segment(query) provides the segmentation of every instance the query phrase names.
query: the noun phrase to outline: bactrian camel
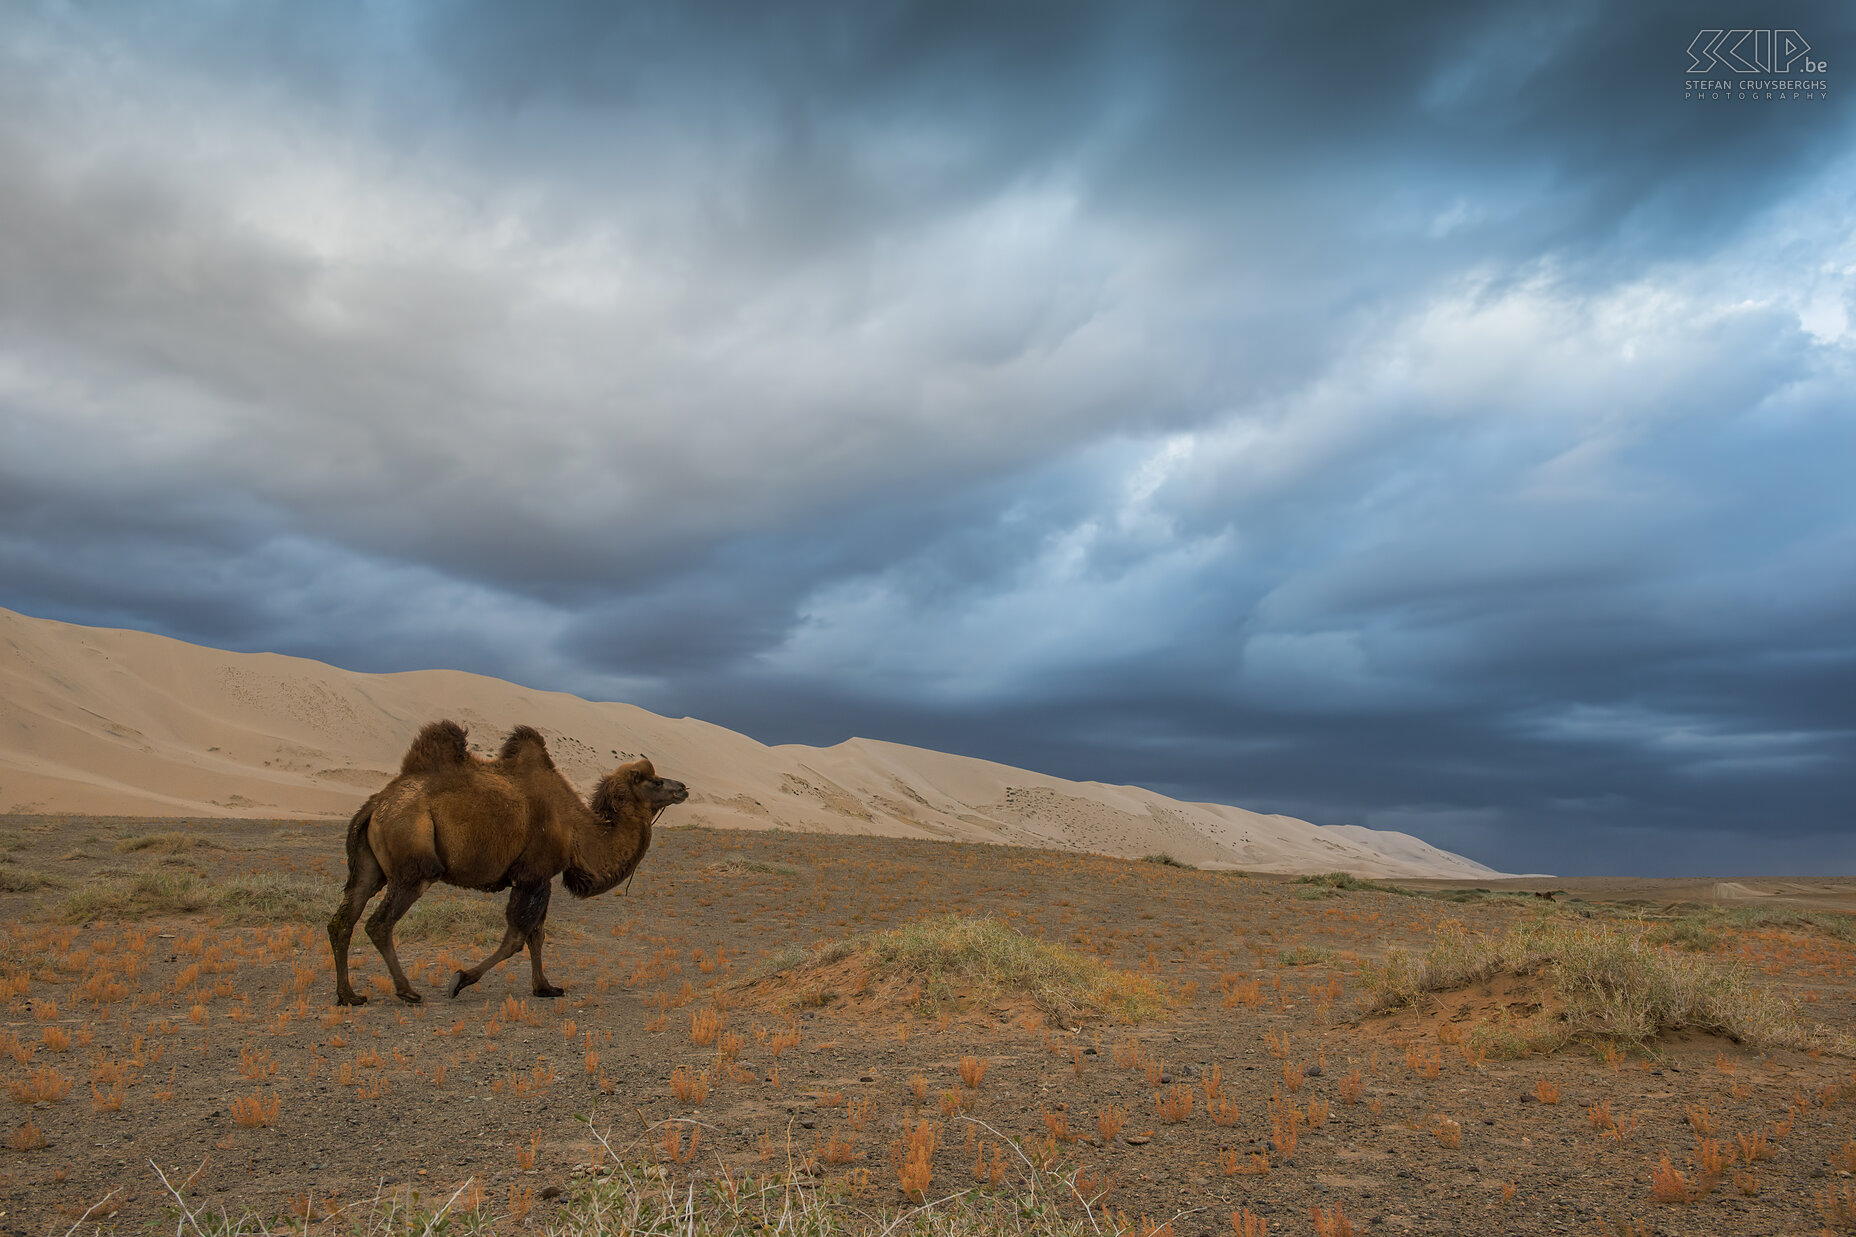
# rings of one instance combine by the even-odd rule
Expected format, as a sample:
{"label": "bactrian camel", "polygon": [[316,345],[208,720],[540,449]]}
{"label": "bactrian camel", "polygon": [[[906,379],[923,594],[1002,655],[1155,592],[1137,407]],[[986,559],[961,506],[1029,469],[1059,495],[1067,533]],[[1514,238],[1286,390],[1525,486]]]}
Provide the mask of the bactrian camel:
{"label": "bactrian camel", "polygon": [[547,982],[543,968],[544,925],[553,878],[559,873],[570,894],[583,898],[609,891],[633,873],[649,846],[654,821],[664,809],[689,797],[684,784],[657,776],[649,759],[624,764],[601,780],[588,806],[557,771],[540,733],[525,725],[512,730],[495,759],[478,758],[468,750],[465,730],[452,721],[426,725],[406,753],[398,776],[363,805],[350,822],[347,837],[348,877],[343,902],[329,922],[338,1003],[358,1006],[367,1000],[351,987],[347,965],[351,934],[368,901],[384,887],[387,894],[368,920],[367,931],[389,969],[399,999],[420,1003],[399,961],[392,937],[394,926],[433,881],[491,892],[509,889],[504,940],[491,955],[469,970],[456,972],[447,989],[452,997],[526,945],[536,996],[557,997],[564,990]]}

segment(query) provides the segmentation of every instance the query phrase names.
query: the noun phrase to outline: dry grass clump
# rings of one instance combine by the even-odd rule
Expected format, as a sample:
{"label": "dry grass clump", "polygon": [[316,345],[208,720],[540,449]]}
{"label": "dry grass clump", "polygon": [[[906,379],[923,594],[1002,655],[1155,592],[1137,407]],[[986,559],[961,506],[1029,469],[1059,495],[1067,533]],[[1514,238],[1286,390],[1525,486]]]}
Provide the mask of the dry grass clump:
{"label": "dry grass clump", "polygon": [[777,970],[825,966],[856,956],[875,978],[893,977],[920,981],[924,1005],[957,1004],[962,993],[990,998],[1002,994],[1029,999],[1051,1018],[1065,1021],[1098,1014],[1136,1023],[1161,1015],[1166,1009],[1166,996],[1157,982],[1145,974],[1121,970],[1061,945],[1024,935],[991,918],[941,914],[896,928],[829,944],[811,951],[797,967],[783,966],[795,960],[788,954],[774,963]]}
{"label": "dry grass clump", "polygon": [[14,893],[35,891],[39,889],[61,887],[68,883],[61,879],[29,868],[17,866],[9,862],[0,862],[0,892]]}
{"label": "dry grass clump", "polygon": [[58,915],[66,923],[82,923],[97,920],[133,920],[152,916],[209,913],[231,924],[310,920],[325,912],[340,891],[336,882],[270,874],[239,874],[220,881],[208,881],[188,872],[152,871],[94,881],[66,897]]}
{"label": "dry grass clump", "polygon": [[708,870],[720,873],[748,873],[787,876],[796,876],[799,870],[795,866],[751,858],[731,853],[706,865]]}
{"label": "dry grass clump", "polygon": [[130,836],[118,842],[115,848],[119,853],[132,853],[146,850],[169,854],[176,854],[205,849],[223,849],[217,844],[198,835],[170,831]]}
{"label": "dry grass clump", "polygon": [[[398,923],[395,930],[397,939],[417,941],[450,940],[484,944],[501,939],[506,929],[503,904],[499,899],[461,896],[444,890],[436,890],[420,900]],[[550,940],[559,939],[555,929],[549,927]]]}
{"label": "dry grass clump", "polygon": [[1743,967],[1710,956],[1659,948],[1630,926],[1542,920],[1515,926],[1500,936],[1479,935],[1455,920],[1441,926],[1430,949],[1420,956],[1395,948],[1366,977],[1364,1002],[1369,1013],[1401,1008],[1417,1003],[1426,993],[1461,988],[1502,974],[1543,974],[1564,1004],[1563,1016],[1551,1026],[1537,1026],[1517,1041],[1531,1051],[1550,1051],[1576,1040],[1640,1044],[1664,1032],[1690,1027],[1724,1035],[1751,1046],[1806,1048],[1837,1040],[1830,1031],[1804,1026],[1794,1005],[1750,979]]}

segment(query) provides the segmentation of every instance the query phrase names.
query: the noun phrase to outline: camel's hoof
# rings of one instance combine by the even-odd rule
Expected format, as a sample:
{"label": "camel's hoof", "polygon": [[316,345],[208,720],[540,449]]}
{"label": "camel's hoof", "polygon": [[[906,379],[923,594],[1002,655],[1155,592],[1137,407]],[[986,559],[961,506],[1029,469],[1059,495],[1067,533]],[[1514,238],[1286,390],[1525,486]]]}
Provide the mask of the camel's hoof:
{"label": "camel's hoof", "polygon": [[341,1006],[361,1006],[367,1003],[367,997],[352,992],[337,995],[337,1004]]}
{"label": "camel's hoof", "polygon": [[421,995],[415,991],[408,989],[406,990],[397,990],[396,995],[402,1002],[415,1005],[422,1003],[423,999]]}
{"label": "camel's hoof", "polygon": [[538,997],[547,998],[559,997],[564,995],[564,989],[558,986],[547,985],[534,988],[534,995]]}
{"label": "camel's hoof", "polygon": [[456,971],[447,988],[447,996],[452,998],[456,997],[460,990],[472,983],[463,971]]}

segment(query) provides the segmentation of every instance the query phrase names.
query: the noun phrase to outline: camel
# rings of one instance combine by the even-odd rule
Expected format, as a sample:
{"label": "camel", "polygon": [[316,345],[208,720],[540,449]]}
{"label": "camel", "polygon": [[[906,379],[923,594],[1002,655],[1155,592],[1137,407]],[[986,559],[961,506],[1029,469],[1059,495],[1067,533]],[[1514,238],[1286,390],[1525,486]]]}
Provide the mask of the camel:
{"label": "camel", "polygon": [[456,971],[446,991],[452,997],[527,945],[535,996],[558,997],[564,990],[548,982],[543,971],[544,924],[555,874],[574,897],[587,898],[612,889],[633,873],[649,846],[654,822],[666,808],[689,798],[685,784],[658,776],[647,758],[626,763],[600,780],[589,805],[571,788],[552,762],[540,733],[519,725],[508,736],[495,760],[470,754],[464,728],[448,720],[425,725],[406,753],[398,776],[364,803],[349,823],[346,845],[349,871],[343,902],[329,922],[339,1005],[365,1005],[366,999],[351,988],[347,965],[351,933],[367,903],[384,886],[387,895],[367,921],[367,932],[389,968],[399,1000],[421,1004],[398,960],[392,936],[394,926],[433,881],[491,892],[509,889],[504,940],[492,954],[468,971]]}

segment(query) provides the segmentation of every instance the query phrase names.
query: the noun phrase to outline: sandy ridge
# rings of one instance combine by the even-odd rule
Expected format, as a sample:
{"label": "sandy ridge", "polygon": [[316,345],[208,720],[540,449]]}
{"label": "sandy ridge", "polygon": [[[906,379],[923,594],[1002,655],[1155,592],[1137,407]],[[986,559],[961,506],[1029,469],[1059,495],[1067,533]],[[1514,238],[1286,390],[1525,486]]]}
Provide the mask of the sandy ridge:
{"label": "sandy ridge", "polygon": [[568,778],[583,787],[620,758],[643,753],[694,789],[678,823],[985,841],[1137,855],[1165,852],[1187,863],[1276,872],[1347,870],[1366,875],[1475,879],[1497,873],[1405,834],[1345,826],[1324,827],[1220,804],[1184,803],[1137,787],[1070,781],[980,760],[858,737],[829,748],[766,745],[698,719],[668,719],[628,704],[591,701],[454,670],[362,674],[301,658],[221,651],[136,631],[75,626],[0,609],[0,812],[345,818],[368,792],[386,782],[416,727],[437,717],[456,717],[486,748],[517,722],[539,727]]}

